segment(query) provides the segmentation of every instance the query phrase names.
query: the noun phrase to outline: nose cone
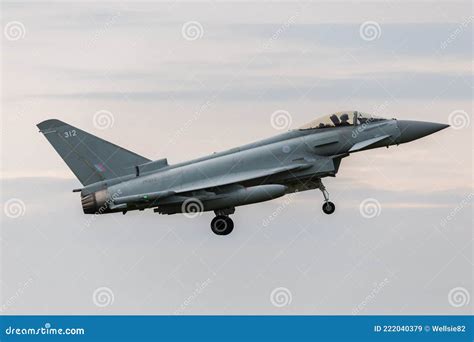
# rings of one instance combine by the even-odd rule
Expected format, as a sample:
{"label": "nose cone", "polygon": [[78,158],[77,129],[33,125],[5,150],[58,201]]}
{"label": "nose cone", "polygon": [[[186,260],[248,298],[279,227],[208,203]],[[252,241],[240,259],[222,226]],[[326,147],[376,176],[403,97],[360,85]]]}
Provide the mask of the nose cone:
{"label": "nose cone", "polygon": [[415,121],[405,120],[398,120],[397,124],[400,131],[400,136],[397,140],[398,144],[409,142],[426,136],[432,134],[448,127],[450,125],[430,122]]}

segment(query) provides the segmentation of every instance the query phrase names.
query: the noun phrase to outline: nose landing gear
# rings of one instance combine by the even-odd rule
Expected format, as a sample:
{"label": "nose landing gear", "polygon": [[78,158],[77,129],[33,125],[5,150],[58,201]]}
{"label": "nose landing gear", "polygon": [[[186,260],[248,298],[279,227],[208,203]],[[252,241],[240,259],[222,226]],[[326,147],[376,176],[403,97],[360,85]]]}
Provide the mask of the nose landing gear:
{"label": "nose landing gear", "polygon": [[334,213],[335,209],[335,204],[332,202],[328,201],[323,204],[322,209],[324,213],[329,215],[330,214]]}
{"label": "nose landing gear", "polygon": [[335,205],[333,202],[329,201],[329,194],[324,185],[321,180],[320,183],[319,188],[323,194],[325,201],[322,207],[322,209],[324,213],[329,215],[335,212]]}

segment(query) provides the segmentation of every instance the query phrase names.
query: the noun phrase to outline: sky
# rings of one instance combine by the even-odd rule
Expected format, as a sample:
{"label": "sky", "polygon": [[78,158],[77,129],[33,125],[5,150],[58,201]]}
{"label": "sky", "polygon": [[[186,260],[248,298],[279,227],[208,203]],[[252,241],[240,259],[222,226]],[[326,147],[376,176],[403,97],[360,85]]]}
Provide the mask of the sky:
{"label": "sky", "polygon": [[[360,1],[268,3],[252,2],[98,2],[55,3],[39,2],[1,2],[2,34],[1,57],[1,192],[3,211],[1,222],[1,312],[15,314],[472,314],[473,263],[472,234],[472,94],[472,3],[468,1]],[[82,214],[79,196],[70,191],[81,186],[35,126],[45,119],[56,118],[152,159],[167,158],[171,164],[256,141],[298,127],[324,114],[353,109],[389,118],[447,123],[452,127],[410,144],[358,153],[343,160],[338,176],[324,181],[337,207],[335,215],[327,216],[321,212],[322,194],[316,190],[264,203],[236,208],[234,233],[226,237],[214,236],[209,227],[211,212],[190,220],[182,215],[160,216],[151,211],[91,217]],[[278,128],[272,120],[273,112],[285,112],[287,125]]]}

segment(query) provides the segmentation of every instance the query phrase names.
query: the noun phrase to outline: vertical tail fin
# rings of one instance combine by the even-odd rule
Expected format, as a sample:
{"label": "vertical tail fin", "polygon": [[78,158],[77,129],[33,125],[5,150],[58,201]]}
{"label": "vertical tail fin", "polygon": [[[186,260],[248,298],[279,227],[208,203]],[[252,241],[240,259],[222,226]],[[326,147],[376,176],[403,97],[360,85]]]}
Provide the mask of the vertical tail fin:
{"label": "vertical tail fin", "polygon": [[82,184],[85,185],[134,173],[134,166],[145,163],[150,161],[150,160],[79,129],[57,119],[51,119],[39,123],[37,126]]}

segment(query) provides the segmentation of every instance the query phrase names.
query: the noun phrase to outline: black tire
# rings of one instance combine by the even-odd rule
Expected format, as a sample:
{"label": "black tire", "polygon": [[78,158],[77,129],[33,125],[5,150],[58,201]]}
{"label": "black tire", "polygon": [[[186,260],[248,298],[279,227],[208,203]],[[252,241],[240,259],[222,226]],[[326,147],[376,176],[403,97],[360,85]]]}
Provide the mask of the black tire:
{"label": "black tire", "polygon": [[227,216],[219,215],[218,214],[211,222],[211,228],[213,232],[217,235],[226,235],[230,234],[233,230],[234,226],[234,224],[231,218]]}
{"label": "black tire", "polygon": [[333,213],[334,213],[335,209],[335,204],[332,202],[328,201],[323,204],[322,209],[324,213],[329,215]]}

